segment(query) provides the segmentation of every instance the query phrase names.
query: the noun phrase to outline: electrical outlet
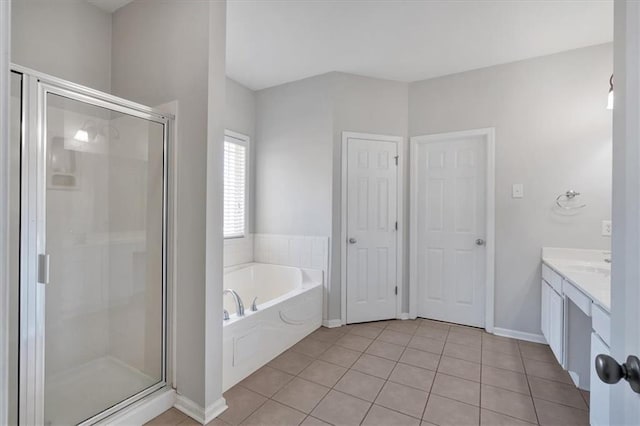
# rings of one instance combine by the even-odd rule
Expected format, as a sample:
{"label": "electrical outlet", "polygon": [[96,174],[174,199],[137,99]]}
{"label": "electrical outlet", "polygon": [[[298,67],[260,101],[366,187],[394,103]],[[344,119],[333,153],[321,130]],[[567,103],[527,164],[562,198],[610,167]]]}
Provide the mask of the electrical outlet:
{"label": "electrical outlet", "polygon": [[512,187],[512,198],[523,198],[524,196],[524,191],[523,184],[513,184]]}
{"label": "electrical outlet", "polygon": [[602,220],[602,236],[611,236],[612,232],[612,221],[608,220],[604,220],[603,222]]}

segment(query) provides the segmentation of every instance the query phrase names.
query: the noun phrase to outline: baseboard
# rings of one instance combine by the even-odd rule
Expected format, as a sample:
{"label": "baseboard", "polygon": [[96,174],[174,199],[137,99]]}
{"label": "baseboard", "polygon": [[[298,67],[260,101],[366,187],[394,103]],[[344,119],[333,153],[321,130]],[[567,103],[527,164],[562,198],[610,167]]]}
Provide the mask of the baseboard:
{"label": "baseboard", "polygon": [[174,407],[195,420],[203,424],[207,424],[227,409],[226,400],[222,397],[217,400],[205,409],[190,399],[182,395],[177,395]]}
{"label": "baseboard", "polygon": [[543,335],[502,328],[494,327],[493,334],[500,336],[512,338],[526,341],[538,343],[547,344],[547,342]]}
{"label": "baseboard", "polygon": [[228,408],[225,398],[221,397],[216,401],[207,407],[205,411],[205,420],[204,424],[207,424],[224,412]]}
{"label": "baseboard", "polygon": [[150,395],[100,422],[101,425],[126,426],[138,424],[141,425],[146,423],[173,407],[176,401],[176,393],[174,389],[162,389]]}
{"label": "baseboard", "polygon": [[327,328],[333,328],[340,327],[343,325],[341,319],[335,319],[331,320],[323,320],[321,325]]}
{"label": "baseboard", "polygon": [[568,371],[569,375],[572,380],[574,384],[577,388],[580,388],[580,380],[579,376],[576,372],[570,371]]}
{"label": "baseboard", "polygon": [[202,424],[205,424],[205,409],[190,399],[182,395],[178,394],[176,397],[176,401],[174,407],[183,413]]}
{"label": "baseboard", "polygon": [[398,314],[396,318],[399,320],[406,320],[411,319],[409,313],[405,312],[406,313],[402,313]]}

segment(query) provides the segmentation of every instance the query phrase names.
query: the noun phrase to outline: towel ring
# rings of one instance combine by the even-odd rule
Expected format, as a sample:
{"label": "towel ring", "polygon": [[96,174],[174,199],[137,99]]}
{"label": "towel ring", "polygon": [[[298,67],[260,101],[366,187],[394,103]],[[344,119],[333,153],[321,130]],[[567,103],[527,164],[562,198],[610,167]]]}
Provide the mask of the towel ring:
{"label": "towel ring", "polygon": [[572,200],[581,194],[577,191],[571,190],[567,190],[565,194],[560,194],[556,199],[557,206],[565,210],[575,210],[580,209],[586,207],[586,204],[575,206],[567,206],[562,204],[560,200],[568,201]]}

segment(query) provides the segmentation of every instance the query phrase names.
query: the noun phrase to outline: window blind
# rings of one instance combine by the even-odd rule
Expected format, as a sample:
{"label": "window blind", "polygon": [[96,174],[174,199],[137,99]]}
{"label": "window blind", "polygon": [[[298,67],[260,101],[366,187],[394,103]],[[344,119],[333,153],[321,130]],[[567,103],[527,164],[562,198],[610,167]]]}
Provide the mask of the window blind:
{"label": "window blind", "polygon": [[246,148],[243,144],[235,143],[225,138],[224,147],[224,223],[223,234],[225,238],[243,237],[245,233],[246,209]]}

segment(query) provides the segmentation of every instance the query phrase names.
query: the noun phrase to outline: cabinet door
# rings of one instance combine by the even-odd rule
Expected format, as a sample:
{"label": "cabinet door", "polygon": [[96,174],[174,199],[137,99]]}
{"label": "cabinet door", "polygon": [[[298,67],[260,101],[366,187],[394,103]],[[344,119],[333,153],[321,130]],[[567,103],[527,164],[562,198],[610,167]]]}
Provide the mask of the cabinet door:
{"label": "cabinet door", "polygon": [[590,382],[590,424],[593,426],[605,426],[610,424],[609,407],[609,394],[611,386],[605,383],[600,380],[595,369],[595,357],[599,354],[603,354],[610,355],[609,347],[605,345],[598,335],[594,332],[591,336],[591,359]]}
{"label": "cabinet door", "polygon": [[563,359],[563,349],[564,313],[564,301],[561,295],[560,295],[550,288],[549,291],[549,325],[549,344],[559,363],[564,366]]}
{"label": "cabinet door", "polygon": [[543,279],[541,282],[541,330],[543,335],[548,343],[550,343],[549,328],[549,296],[550,286]]}

